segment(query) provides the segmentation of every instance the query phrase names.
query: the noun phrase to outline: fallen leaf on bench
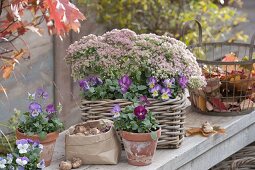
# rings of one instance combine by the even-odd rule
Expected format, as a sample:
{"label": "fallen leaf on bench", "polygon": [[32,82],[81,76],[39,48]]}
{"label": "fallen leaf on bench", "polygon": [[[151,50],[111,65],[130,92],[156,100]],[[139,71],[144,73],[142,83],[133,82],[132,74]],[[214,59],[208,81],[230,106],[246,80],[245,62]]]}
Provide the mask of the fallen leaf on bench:
{"label": "fallen leaf on bench", "polygon": [[206,137],[210,136],[212,134],[223,134],[225,133],[225,129],[223,128],[218,127],[220,126],[211,126],[209,122],[204,122],[206,123],[203,123],[201,128],[195,127],[190,128],[186,130],[186,134],[187,138],[189,136],[200,135]]}

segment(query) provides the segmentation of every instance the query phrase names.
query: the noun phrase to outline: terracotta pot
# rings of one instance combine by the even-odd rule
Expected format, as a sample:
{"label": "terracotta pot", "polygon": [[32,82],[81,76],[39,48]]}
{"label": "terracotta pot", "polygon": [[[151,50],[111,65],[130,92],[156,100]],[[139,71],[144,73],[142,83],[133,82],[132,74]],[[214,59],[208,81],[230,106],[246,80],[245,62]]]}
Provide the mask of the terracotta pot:
{"label": "terracotta pot", "polygon": [[23,139],[30,139],[34,141],[39,141],[43,146],[43,150],[41,154],[41,159],[44,159],[46,167],[50,165],[52,158],[56,141],[57,137],[58,139],[59,134],[58,132],[54,132],[47,134],[46,138],[44,140],[40,140],[38,135],[29,136],[24,133],[21,133],[17,128],[16,132],[16,136],[18,140]]}
{"label": "terracotta pot", "polygon": [[[129,164],[137,166],[145,166],[151,164],[157,145],[158,138],[157,140],[153,140],[150,133],[134,133],[123,131],[122,130],[121,134],[124,146]],[[157,137],[159,138],[161,135],[161,127],[158,131],[157,129]]]}

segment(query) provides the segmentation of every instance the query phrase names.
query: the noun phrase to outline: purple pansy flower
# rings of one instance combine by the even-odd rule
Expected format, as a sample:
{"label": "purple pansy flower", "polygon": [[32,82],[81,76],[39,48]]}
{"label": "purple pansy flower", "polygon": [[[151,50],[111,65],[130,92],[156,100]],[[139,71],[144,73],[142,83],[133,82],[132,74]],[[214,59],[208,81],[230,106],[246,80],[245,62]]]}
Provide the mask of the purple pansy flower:
{"label": "purple pansy flower", "polygon": [[148,86],[149,84],[149,88],[154,88],[155,87],[157,83],[157,79],[154,77],[150,77],[149,79]]}
{"label": "purple pansy flower", "polygon": [[182,89],[185,89],[187,87],[188,79],[183,75],[181,75],[178,82]]}
{"label": "purple pansy flower", "polygon": [[113,118],[116,118],[120,116],[121,108],[119,104],[118,104],[114,105],[114,106],[111,112],[113,114]]}
{"label": "purple pansy flower", "polygon": [[42,108],[40,104],[36,102],[32,102],[29,106],[29,112],[30,112],[32,117],[36,117],[37,116],[42,112]]}
{"label": "purple pansy flower", "polygon": [[168,99],[172,96],[171,91],[169,88],[163,88],[161,91],[161,95],[162,93],[161,98],[163,101],[170,100]]}
{"label": "purple pansy flower", "polygon": [[151,92],[153,97],[157,97],[159,94],[160,89],[161,91],[161,86],[159,85],[155,85],[155,88],[154,86],[151,90],[150,88],[150,94]]}
{"label": "purple pansy flower", "polygon": [[139,99],[139,100],[141,103],[142,104],[146,106],[150,106],[151,104],[147,97],[145,96],[141,96]]}
{"label": "purple pansy flower", "polygon": [[6,159],[2,158],[1,156],[0,159],[0,169],[4,169],[6,167],[6,163],[7,163]]}
{"label": "purple pansy flower", "polygon": [[97,84],[99,85],[103,84],[103,81],[99,78],[97,76]]}
{"label": "purple pansy flower", "polygon": [[31,139],[26,139],[28,143],[33,144],[35,142]]}
{"label": "purple pansy flower", "polygon": [[97,85],[97,77],[95,76],[90,76],[86,78],[86,81],[90,84],[88,85],[93,86]]}
{"label": "purple pansy flower", "polygon": [[86,78],[86,80],[89,84],[91,86],[101,85],[103,83],[101,79],[99,77],[95,76],[90,76]]}
{"label": "purple pansy flower", "polygon": [[89,90],[90,88],[89,84],[88,84],[87,80],[80,80],[79,82],[79,86],[85,91]]}
{"label": "purple pansy flower", "polygon": [[21,166],[25,166],[29,161],[29,159],[28,158],[24,156],[25,157],[20,157],[16,159],[16,163]]}
{"label": "purple pansy flower", "polygon": [[36,97],[39,98],[47,99],[49,95],[48,95],[47,91],[43,90],[45,89],[39,88],[36,90]]}
{"label": "purple pansy flower", "polygon": [[7,159],[7,164],[11,164],[13,160],[13,155],[11,154],[7,154],[6,161]]}
{"label": "purple pansy flower", "polygon": [[34,148],[39,148],[40,150],[41,153],[43,149],[43,145],[38,142],[40,141],[35,141],[32,146]]}
{"label": "purple pansy flower", "polygon": [[163,83],[166,88],[170,88],[174,85],[175,81],[175,79],[173,78],[169,79],[165,79],[163,82]]}
{"label": "purple pansy flower", "polygon": [[30,145],[29,144],[27,140],[25,139],[20,139],[22,140],[17,140],[16,143],[17,147],[19,150],[19,152],[20,154],[27,153]]}
{"label": "purple pansy flower", "polygon": [[50,113],[48,114],[56,113],[57,112],[53,104],[50,104],[46,106],[46,112]]}
{"label": "purple pansy flower", "polygon": [[38,147],[39,143],[40,145],[39,141],[34,141],[36,142],[33,142],[32,146],[33,148]]}
{"label": "purple pansy flower", "polygon": [[144,120],[147,113],[147,111],[145,107],[143,106],[137,106],[136,108],[135,106],[134,113],[139,120]]}
{"label": "purple pansy flower", "polygon": [[43,169],[44,167],[45,169],[45,163],[44,159],[42,160],[37,164],[37,168]]}
{"label": "purple pansy flower", "polygon": [[20,145],[27,144],[28,144],[28,140],[26,139],[21,139],[16,141],[16,145],[22,144]]}
{"label": "purple pansy flower", "polygon": [[121,89],[121,91],[124,95],[126,93],[132,83],[132,80],[127,76],[129,75],[123,75],[125,76],[121,77],[122,78],[118,80],[119,85]]}

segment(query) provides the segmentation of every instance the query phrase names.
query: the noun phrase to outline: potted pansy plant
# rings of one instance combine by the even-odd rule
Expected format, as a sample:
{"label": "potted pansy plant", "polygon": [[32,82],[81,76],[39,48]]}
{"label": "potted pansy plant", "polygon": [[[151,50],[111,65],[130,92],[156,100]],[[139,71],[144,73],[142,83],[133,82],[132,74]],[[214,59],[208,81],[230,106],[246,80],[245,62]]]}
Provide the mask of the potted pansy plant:
{"label": "potted pansy plant", "polygon": [[30,102],[28,107],[28,111],[22,114],[16,131],[16,135],[17,139],[31,139],[35,141],[39,141],[45,148],[41,154],[41,158],[44,159],[46,166],[49,166],[51,161],[54,149],[55,143],[59,133],[59,131],[63,129],[63,124],[57,116],[57,114],[62,109],[60,104],[56,107],[52,104],[47,104],[48,94],[44,89],[38,88],[36,92],[32,94],[28,93],[28,98]]}
{"label": "potted pansy plant", "polygon": [[150,104],[145,96],[140,98],[143,104],[139,104],[129,105],[122,109],[121,109],[120,105],[117,104],[113,107],[112,112],[114,119],[114,127],[120,132],[126,153],[129,164],[137,166],[143,166],[151,164],[153,156],[155,152],[157,144],[158,139],[161,134],[161,129],[152,113],[146,107]]}
{"label": "potted pansy plant", "polygon": [[41,169],[45,168],[45,163],[44,159],[40,159],[40,154],[43,150],[43,145],[36,141],[34,141],[30,139],[22,139],[16,141],[16,145],[12,153],[8,153],[5,157],[0,157],[0,169],[13,170],[34,170]]}
{"label": "potted pansy plant", "polygon": [[80,83],[82,99],[81,106],[83,120],[105,118],[112,119],[109,113],[112,106],[117,103],[121,105],[128,105],[138,101],[140,96],[148,96],[148,99],[151,103],[150,110],[155,113],[156,118],[162,122],[170,122],[166,125],[175,127],[163,129],[167,126],[162,126],[162,134],[166,139],[177,141],[174,145],[173,142],[160,142],[159,146],[165,148],[179,147],[184,136],[183,125],[185,109],[187,106],[187,97],[184,92],[189,88],[194,89],[203,87],[206,83],[196,59],[191,52],[187,49],[185,44],[173,38],[165,36],[160,36],[153,34],[141,34],[139,35],[132,31],[127,29],[113,30],[100,36],[90,35],[84,37],[70,46],[67,51],[66,61],[71,64],[72,72],[72,76]]}

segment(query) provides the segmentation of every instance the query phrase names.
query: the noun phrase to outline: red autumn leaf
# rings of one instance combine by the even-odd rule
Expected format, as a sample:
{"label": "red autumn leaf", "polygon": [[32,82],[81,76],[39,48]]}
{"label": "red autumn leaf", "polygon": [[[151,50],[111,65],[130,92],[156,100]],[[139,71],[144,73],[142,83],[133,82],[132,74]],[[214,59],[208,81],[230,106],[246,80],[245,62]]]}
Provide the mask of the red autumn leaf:
{"label": "red autumn leaf", "polygon": [[44,0],[44,6],[49,9],[49,14],[50,16],[48,18],[49,21],[53,20],[56,33],[56,34],[60,35],[64,33],[65,31],[65,26],[63,22],[61,22],[62,17],[64,13],[64,11],[62,10],[57,10],[56,5],[57,7],[57,1],[51,0]]}
{"label": "red autumn leaf", "polygon": [[222,111],[222,110],[226,111],[224,110],[228,110],[227,109],[224,103],[222,102],[221,101],[219,98],[213,98],[212,97],[211,102],[214,106],[215,107],[220,110]]}
{"label": "red autumn leaf", "polygon": [[66,11],[65,16],[66,14],[66,19],[65,23],[69,28],[67,29],[72,29],[77,32],[79,32],[79,29],[80,25],[79,20],[84,20],[85,18],[85,16],[80,12],[78,8],[76,8],[73,4],[68,1],[70,0],[60,0],[62,1]]}
{"label": "red autumn leaf", "polygon": [[49,30],[50,30],[58,35],[64,35],[65,33],[70,31],[70,29],[73,29],[75,31],[79,31],[79,29],[80,25],[79,20],[83,20],[85,19],[84,15],[80,12],[78,8],[76,8],[73,4],[68,1],[70,0],[44,0],[44,4],[43,2],[44,7],[48,8],[49,10],[49,16],[47,19],[48,23],[53,21],[53,23],[52,24],[48,24]]}
{"label": "red autumn leaf", "polygon": [[2,77],[5,79],[8,79],[9,78],[11,74],[14,69],[14,65],[5,65],[3,66],[2,66],[1,70],[3,73]]}
{"label": "red autumn leaf", "polygon": [[222,62],[235,62],[239,61],[238,57],[235,57],[237,56],[233,53],[229,53],[231,54],[226,54],[222,60]]}

